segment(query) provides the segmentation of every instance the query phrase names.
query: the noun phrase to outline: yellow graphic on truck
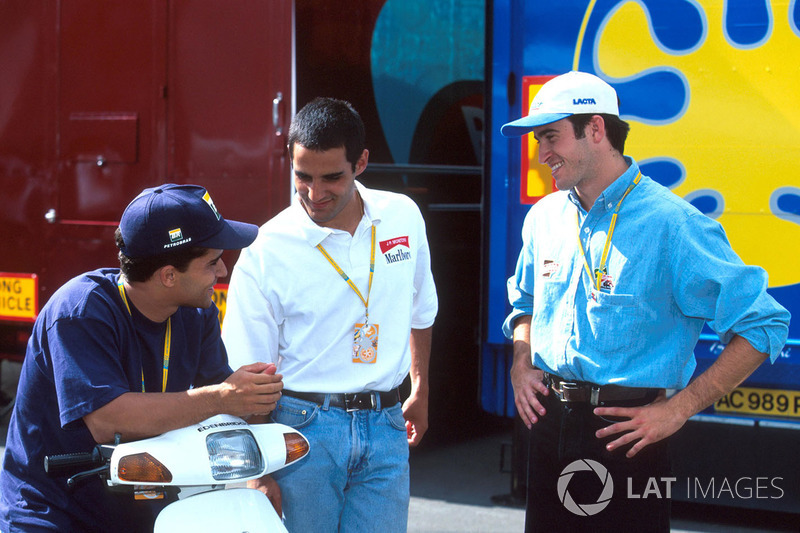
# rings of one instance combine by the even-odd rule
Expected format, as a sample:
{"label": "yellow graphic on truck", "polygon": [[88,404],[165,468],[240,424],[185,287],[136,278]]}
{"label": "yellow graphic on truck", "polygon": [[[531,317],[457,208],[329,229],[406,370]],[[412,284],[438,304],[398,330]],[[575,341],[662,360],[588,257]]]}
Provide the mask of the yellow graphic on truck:
{"label": "yellow graphic on truck", "polygon": [[[678,115],[666,120],[631,119],[633,132],[625,149],[640,162],[670,160],[679,163],[683,174],[668,186],[721,222],[734,248],[745,263],[763,266],[768,271],[770,287],[800,284],[800,193],[796,167],[800,158],[800,107],[797,103],[797,87],[800,80],[800,39],[787,2],[767,3],[761,32],[746,36],[747,24],[733,25],[725,2],[717,1],[697,5],[699,21],[704,31],[693,48],[679,52],[668,48],[654,31],[653,13],[638,2],[624,2],[606,16],[597,35],[595,60],[597,69],[610,83],[633,80],[655,69],[670,71],[685,82],[686,99]],[[651,93],[651,106],[660,106],[659,92]],[[759,11],[753,10],[750,26],[757,27]]]}

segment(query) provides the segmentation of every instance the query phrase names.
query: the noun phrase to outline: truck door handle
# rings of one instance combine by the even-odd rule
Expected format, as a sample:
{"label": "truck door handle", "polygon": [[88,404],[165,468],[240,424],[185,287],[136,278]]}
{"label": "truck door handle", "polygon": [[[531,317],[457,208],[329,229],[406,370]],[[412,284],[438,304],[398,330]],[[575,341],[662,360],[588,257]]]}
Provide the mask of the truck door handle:
{"label": "truck door handle", "polygon": [[272,103],[272,113],[273,125],[275,129],[276,135],[281,135],[283,132],[281,121],[281,104],[283,100],[282,92],[278,92]]}

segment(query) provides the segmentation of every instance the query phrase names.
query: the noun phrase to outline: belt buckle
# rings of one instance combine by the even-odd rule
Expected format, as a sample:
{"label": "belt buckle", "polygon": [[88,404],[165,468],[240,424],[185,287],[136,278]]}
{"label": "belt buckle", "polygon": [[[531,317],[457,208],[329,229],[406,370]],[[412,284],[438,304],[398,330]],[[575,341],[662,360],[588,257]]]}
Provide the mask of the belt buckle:
{"label": "belt buckle", "polygon": [[344,402],[344,406],[347,413],[359,410],[359,407],[353,407],[357,400],[357,393],[343,393]]}
{"label": "belt buckle", "polygon": [[[344,396],[345,409],[348,413],[364,409],[365,408],[359,398],[359,393],[345,393]],[[375,393],[367,393],[369,396],[369,409],[373,410],[377,407]]]}
{"label": "belt buckle", "polygon": [[576,383],[562,380],[552,387],[554,391],[558,397],[560,401],[565,402],[573,401],[570,397],[572,394],[572,392],[576,392],[580,390],[580,385]]}

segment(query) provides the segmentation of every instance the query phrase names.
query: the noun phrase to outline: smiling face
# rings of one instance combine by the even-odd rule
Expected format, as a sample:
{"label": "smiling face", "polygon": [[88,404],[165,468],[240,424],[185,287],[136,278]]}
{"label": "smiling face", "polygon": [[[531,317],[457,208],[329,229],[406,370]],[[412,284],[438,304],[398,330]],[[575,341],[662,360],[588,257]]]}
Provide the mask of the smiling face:
{"label": "smiling face", "polygon": [[580,189],[595,178],[596,159],[589,134],[579,139],[575,137],[575,133],[571,122],[567,119],[563,119],[556,122],[534,128],[533,134],[539,145],[539,163],[549,165],[558,190]]}
{"label": "smiling face", "polygon": [[355,185],[355,177],[362,173],[367,165],[368,151],[364,150],[355,167],[347,160],[344,146],[323,151],[310,150],[296,143],[293,152],[293,170],[295,187],[305,210],[313,221],[320,226],[335,228],[353,232],[361,218],[361,208]]}
{"label": "smiling face", "polygon": [[221,258],[223,250],[215,249],[208,249],[206,253],[190,262],[185,272],[176,271],[176,284],[180,292],[181,305],[189,307],[206,308],[210,307],[213,300],[213,289],[218,279],[226,276],[228,271]]}

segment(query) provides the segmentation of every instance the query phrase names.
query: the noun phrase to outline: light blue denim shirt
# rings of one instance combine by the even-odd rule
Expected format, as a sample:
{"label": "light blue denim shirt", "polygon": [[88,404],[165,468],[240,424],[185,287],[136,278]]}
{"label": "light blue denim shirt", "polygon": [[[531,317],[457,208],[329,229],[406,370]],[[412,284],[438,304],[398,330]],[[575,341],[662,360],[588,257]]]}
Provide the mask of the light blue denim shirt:
{"label": "light blue denim shirt", "polygon": [[767,275],[763,268],[745,265],[733,251],[721,225],[646,176],[626,196],[618,214],[607,259],[607,271],[599,291],[586,272],[577,239],[579,234],[592,271],[599,266],[613,212],[626,190],[640,171],[635,161],[626,156],[630,168],[602,193],[587,214],[572,192],[556,192],[539,201],[526,216],[522,230],[523,245],[514,274],[508,281],[508,294],[513,310],[502,327],[507,337],[512,338],[514,321],[521,315],[532,315],[531,348],[533,365],[567,379],[642,387],[684,388],[688,383],[696,366],[693,350],[705,322],[727,343],[736,333],[746,339],[760,352],[769,354],[774,363],[788,336],[789,312],[766,293]]}

